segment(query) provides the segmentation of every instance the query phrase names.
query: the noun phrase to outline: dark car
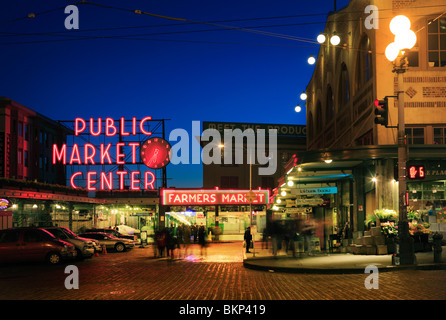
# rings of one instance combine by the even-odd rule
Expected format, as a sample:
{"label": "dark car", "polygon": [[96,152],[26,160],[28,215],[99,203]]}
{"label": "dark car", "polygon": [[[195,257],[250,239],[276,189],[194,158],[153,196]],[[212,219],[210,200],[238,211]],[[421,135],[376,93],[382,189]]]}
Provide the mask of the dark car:
{"label": "dark car", "polygon": [[119,238],[122,238],[131,240],[136,241],[137,237],[134,235],[125,235],[121,233],[115,229],[111,228],[95,228],[93,229],[87,229],[86,232],[100,232],[107,233]]}
{"label": "dark car", "polygon": [[72,232],[68,228],[60,227],[44,227],[42,228],[54,235],[56,237],[62,240],[70,243],[74,245],[76,249],[77,253],[77,257],[80,259],[85,258],[89,258],[93,256],[95,252],[95,248],[93,240],[83,238],[79,237]]}
{"label": "dark car", "polygon": [[118,238],[110,234],[102,232],[86,232],[88,233],[81,234],[80,237],[94,239],[98,241],[101,246],[105,246],[107,250],[114,250],[118,252],[122,252],[129,249],[132,249],[135,245],[133,240],[126,239],[122,238]]}
{"label": "dark car", "polygon": [[0,262],[42,261],[46,261],[50,264],[57,264],[66,259],[74,259],[77,255],[74,245],[59,239],[44,229],[38,228],[11,228],[13,229],[0,230]]}

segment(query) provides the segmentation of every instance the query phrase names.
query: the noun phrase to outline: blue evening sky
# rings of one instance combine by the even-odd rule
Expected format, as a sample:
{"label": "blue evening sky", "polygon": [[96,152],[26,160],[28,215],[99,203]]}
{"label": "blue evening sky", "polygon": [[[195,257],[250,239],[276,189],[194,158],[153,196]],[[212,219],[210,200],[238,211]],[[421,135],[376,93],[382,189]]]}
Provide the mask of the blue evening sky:
{"label": "blue evening sky", "polygon": [[[191,130],[192,120],[289,124],[305,124],[305,108],[298,114],[294,110],[311,77],[314,67],[307,64],[306,60],[310,55],[317,56],[319,45],[313,41],[324,28],[327,13],[334,9],[334,0],[299,1],[295,0],[193,0],[109,1],[97,0],[93,2],[115,8],[108,8],[79,3],[79,30],[67,30],[64,26],[65,18],[64,7],[74,2],[63,0],[14,0],[0,3],[0,54],[1,62],[0,96],[6,96],[54,120],[72,120],[76,117],[139,117],[151,116],[155,119],[172,119],[165,123],[167,136],[175,127]],[[186,187],[202,187],[202,165],[168,166],[169,186]],[[139,15],[116,8],[133,9],[165,16],[186,19],[188,23],[143,14]],[[250,27],[253,32],[231,30],[227,27]],[[337,0],[338,9],[348,4],[348,0]],[[30,13],[35,13],[37,17],[22,19]],[[212,22],[212,25],[192,22]]]}

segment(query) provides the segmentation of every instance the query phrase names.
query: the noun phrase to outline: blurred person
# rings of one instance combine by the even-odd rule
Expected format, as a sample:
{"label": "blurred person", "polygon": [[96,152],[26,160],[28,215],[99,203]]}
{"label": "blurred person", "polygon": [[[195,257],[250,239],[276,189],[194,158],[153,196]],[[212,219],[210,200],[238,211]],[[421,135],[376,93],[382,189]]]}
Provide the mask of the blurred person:
{"label": "blurred person", "polygon": [[184,243],[184,229],[185,227],[183,223],[182,223],[178,226],[177,231],[177,248],[180,249],[181,249],[181,247]]}
{"label": "blurred person", "polygon": [[172,260],[174,257],[174,251],[176,244],[175,230],[174,227],[173,222],[169,228],[167,228],[167,235],[166,242],[167,252],[167,256],[170,256]]}
{"label": "blurred person", "polygon": [[163,230],[159,230],[155,233],[155,237],[156,243],[158,249],[159,257],[163,257],[164,253],[164,250],[166,246],[166,241],[167,233],[165,229],[165,227]]}
{"label": "blurred person", "polygon": [[197,224],[196,222],[192,228],[193,241],[195,244],[198,240],[198,229],[199,229],[197,225]]}
{"label": "blurred person", "polygon": [[263,230],[262,237],[262,249],[268,249],[269,233],[269,231],[267,227],[266,226]]}
{"label": "blurred person", "polygon": [[201,223],[200,228],[199,226],[197,234],[198,236],[198,243],[200,244],[201,248],[201,255],[203,255],[203,251],[205,255],[207,254],[206,245],[206,231],[204,225],[203,227],[203,223]]}
{"label": "blurred person", "polygon": [[183,231],[183,241],[184,257],[187,257],[188,253],[188,251],[191,241],[191,227],[187,225],[185,225]]}
{"label": "blurred person", "polygon": [[311,255],[312,253],[311,238],[313,237],[315,230],[315,223],[313,219],[309,216],[307,216],[307,218],[304,223],[302,230],[302,233],[304,237],[304,243],[308,255]]}
{"label": "blurred person", "polygon": [[246,246],[246,253],[250,253],[249,248],[250,250],[252,238],[250,226],[249,228],[248,226],[244,234],[244,238]]}

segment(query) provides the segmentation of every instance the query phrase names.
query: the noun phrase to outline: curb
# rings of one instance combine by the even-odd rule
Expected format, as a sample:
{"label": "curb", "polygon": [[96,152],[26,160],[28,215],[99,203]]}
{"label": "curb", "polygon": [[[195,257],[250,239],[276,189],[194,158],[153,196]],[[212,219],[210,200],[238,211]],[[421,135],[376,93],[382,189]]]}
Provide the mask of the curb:
{"label": "curb", "polygon": [[[273,259],[269,258],[252,258],[243,260],[243,266],[248,269],[272,272],[294,273],[307,274],[364,274],[365,267],[340,267],[334,268],[311,266],[296,267],[276,266],[261,264],[256,264],[255,261],[260,261],[271,260]],[[446,263],[439,263],[435,264],[421,264],[402,266],[397,266],[391,265],[378,267],[379,272],[385,272],[405,270],[446,270]],[[274,261],[278,259],[295,259],[293,258],[283,257],[285,258],[276,258]]]}

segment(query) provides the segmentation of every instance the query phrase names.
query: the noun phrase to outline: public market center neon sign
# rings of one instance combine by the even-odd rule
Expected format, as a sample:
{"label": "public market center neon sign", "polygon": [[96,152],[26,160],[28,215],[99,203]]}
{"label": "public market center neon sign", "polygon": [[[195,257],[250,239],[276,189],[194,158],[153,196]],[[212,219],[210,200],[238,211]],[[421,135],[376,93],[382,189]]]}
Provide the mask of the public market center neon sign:
{"label": "public market center neon sign", "polygon": [[[114,145],[111,143],[100,143],[98,147],[90,143],[86,143],[81,147],[75,142],[72,147],[71,154],[68,154],[66,143],[59,148],[57,144],[53,144],[52,164],[61,163],[65,165],[117,165],[136,164],[139,151],[141,160],[148,168],[157,169],[164,167],[169,163],[170,150],[170,146],[168,142],[162,138],[152,137],[140,146],[140,142],[119,142]],[[140,134],[151,136],[153,133],[145,129],[144,124],[153,119],[150,117],[145,117],[138,122],[134,116],[131,121],[131,130],[126,131],[124,116],[118,121],[107,117],[104,122],[102,118],[98,118],[95,126],[95,119],[89,118],[88,134],[95,136],[105,135],[107,137],[113,137],[118,134],[122,136],[128,136]],[[130,190],[140,190],[141,176],[141,171],[125,171],[107,172],[89,171],[86,173],[87,183],[87,190],[91,191],[100,190],[114,190],[113,177],[115,173],[118,177],[120,191],[124,189],[124,182],[126,178],[130,178]],[[156,180],[155,174],[150,171],[145,171],[143,175],[143,183],[145,189],[155,189],[154,184]],[[75,137],[86,131],[87,127],[87,122],[81,118],[75,118],[74,129]],[[84,173],[79,171],[72,174],[70,178],[71,187],[75,188],[79,188],[75,183],[76,177],[83,177]],[[121,151],[123,147],[131,147],[131,162],[125,162],[126,154]],[[116,161],[113,163],[111,154],[115,155]],[[100,185],[100,188],[95,187],[96,184]],[[83,156],[81,156],[81,151],[83,151]],[[166,148],[162,150],[159,148]]]}

